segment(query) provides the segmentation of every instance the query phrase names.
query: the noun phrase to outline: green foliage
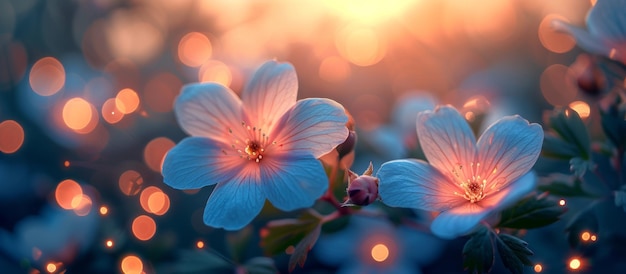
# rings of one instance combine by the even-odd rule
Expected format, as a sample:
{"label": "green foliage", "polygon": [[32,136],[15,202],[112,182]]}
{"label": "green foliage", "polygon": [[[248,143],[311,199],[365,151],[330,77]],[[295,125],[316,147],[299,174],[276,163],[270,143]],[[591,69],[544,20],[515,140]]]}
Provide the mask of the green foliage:
{"label": "green foliage", "polygon": [[556,108],[548,118],[549,124],[551,128],[561,140],[577,149],[576,156],[580,157],[584,160],[589,160],[591,155],[591,142],[589,134],[586,127],[577,112],[568,108]]}
{"label": "green foliage", "polygon": [[474,233],[470,239],[466,243],[463,249],[463,254],[464,258],[463,265],[464,269],[469,271],[469,273],[486,273],[490,271],[493,265],[495,256],[494,257],[493,240],[490,232],[486,227],[481,227],[478,231]]}
{"label": "green foliage", "polygon": [[620,96],[616,96],[615,100],[608,108],[604,110],[600,109],[601,119],[601,123],[603,130],[608,138],[615,147],[619,147],[623,148],[626,147],[626,109],[625,104]]}
{"label": "green foliage", "polygon": [[496,238],[496,242],[498,250],[499,255],[504,265],[511,273],[518,274],[522,274],[524,270],[524,266],[529,266],[534,265],[528,257],[534,254],[528,247],[528,244],[524,241],[516,237],[510,235],[504,234],[499,234]]}
{"label": "green foliage", "polygon": [[501,212],[501,219],[497,227],[505,228],[526,229],[536,228],[546,226],[559,220],[561,216],[567,210],[553,201],[548,200],[544,198],[538,198],[531,196],[520,201],[513,206]]}
{"label": "green foliage", "polygon": [[275,255],[283,253],[290,247],[294,247],[294,251],[290,258],[289,267],[290,271],[294,269],[297,263],[302,266],[306,260],[308,252],[316,242],[320,233],[322,216],[311,210],[307,210],[297,219],[286,219],[269,222],[262,232],[261,245],[267,255]]}
{"label": "green foliage", "polygon": [[558,177],[555,176],[547,178],[550,182],[547,184],[537,186],[538,191],[547,192],[551,195],[562,197],[593,197],[593,195],[584,190],[582,186],[582,180],[578,177],[572,177],[564,176]]}

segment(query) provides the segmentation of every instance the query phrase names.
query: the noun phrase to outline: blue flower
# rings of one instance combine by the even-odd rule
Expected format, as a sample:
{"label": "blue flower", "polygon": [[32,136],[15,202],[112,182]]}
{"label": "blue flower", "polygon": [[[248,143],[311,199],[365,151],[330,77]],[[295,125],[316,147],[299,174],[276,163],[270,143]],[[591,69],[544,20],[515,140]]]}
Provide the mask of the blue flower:
{"label": "blue flower", "polygon": [[316,98],[296,101],[297,93],[297,78],[293,65],[268,61],[257,71],[239,99],[235,93],[226,87],[215,83],[193,84],[185,86],[176,101],[174,109],[179,123],[184,131],[192,136],[179,142],[165,157],[162,171],[165,183],[176,189],[197,189],[205,186],[216,185],[206,204],[203,219],[206,225],[233,230],[240,229],[251,222],[262,208],[266,199],[280,210],[288,211],[311,206],[327,189],[328,181],[321,163],[316,159],[330,151],[345,140],[348,134],[345,124],[348,119],[341,105],[332,100]]}
{"label": "blue flower", "polygon": [[469,233],[482,219],[516,201],[534,189],[537,177],[530,171],[537,159],[541,150],[543,139],[543,132],[541,126],[533,124],[518,116],[504,117],[488,127],[477,142],[469,126],[456,109],[444,105],[432,111],[426,111],[417,115],[417,131],[421,146],[429,163],[420,160],[408,159],[390,161],[382,165],[377,175],[379,179],[379,194],[383,203],[396,207],[405,207],[440,212],[431,225],[431,229],[435,235],[444,238],[452,238]]}

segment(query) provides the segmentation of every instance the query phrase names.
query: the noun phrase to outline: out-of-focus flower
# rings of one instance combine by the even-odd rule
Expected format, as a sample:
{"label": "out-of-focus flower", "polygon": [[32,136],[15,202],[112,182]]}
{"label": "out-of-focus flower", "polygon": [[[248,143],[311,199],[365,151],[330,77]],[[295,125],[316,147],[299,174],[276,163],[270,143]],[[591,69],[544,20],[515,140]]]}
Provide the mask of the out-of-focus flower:
{"label": "out-of-focus flower", "polygon": [[[337,273],[345,274],[354,273],[365,274],[386,273],[421,273],[419,266],[427,265],[439,257],[444,247],[444,242],[433,236],[402,225],[394,226],[386,220],[355,215],[351,217],[350,222],[346,228],[339,232],[321,236],[313,250],[314,254],[322,263],[339,267]],[[420,246],[425,248],[415,248]]]}
{"label": "out-of-focus flower", "polygon": [[344,204],[344,206],[354,206],[352,205],[364,206],[368,205],[375,201],[378,197],[378,178],[372,176],[373,170],[373,166],[371,162],[368,168],[361,176],[357,174],[348,169],[348,184],[347,193],[349,198]]}
{"label": "out-of-focus flower", "polygon": [[599,54],[621,62],[626,64],[626,16],[623,15],[626,8],[626,0],[598,0],[589,13],[586,19],[587,27],[587,31],[570,25],[559,20],[553,21],[553,26],[558,30],[564,31],[574,36],[579,46],[590,53]]}
{"label": "out-of-focus flower", "polygon": [[390,206],[413,208],[441,212],[435,219],[430,227],[433,233],[442,238],[453,238],[468,233],[483,219],[492,213],[509,205],[533,190],[536,184],[535,174],[530,171],[537,159],[541,150],[543,139],[543,132],[541,126],[527,121],[519,116],[510,116],[502,118],[487,128],[477,142],[469,126],[456,109],[449,106],[442,106],[433,111],[426,111],[419,114],[417,120],[417,130],[420,142],[429,163],[419,160],[406,159],[391,161],[382,165],[377,175],[380,180],[379,191],[382,202]]}
{"label": "out-of-focus flower", "polygon": [[205,186],[217,184],[208,200],[204,213],[204,223],[210,226],[233,230],[243,228],[261,211],[266,197],[276,208],[287,211],[310,206],[327,190],[328,181],[323,168],[317,158],[332,150],[348,137],[347,120],[343,107],[336,102],[328,99],[313,98],[296,101],[297,93],[297,76],[292,65],[268,61],[257,71],[239,99],[233,91],[221,85],[213,83],[187,85],[175,102],[175,112],[182,129],[192,136],[183,140],[168,153],[163,164],[164,183],[178,189],[197,189]]}

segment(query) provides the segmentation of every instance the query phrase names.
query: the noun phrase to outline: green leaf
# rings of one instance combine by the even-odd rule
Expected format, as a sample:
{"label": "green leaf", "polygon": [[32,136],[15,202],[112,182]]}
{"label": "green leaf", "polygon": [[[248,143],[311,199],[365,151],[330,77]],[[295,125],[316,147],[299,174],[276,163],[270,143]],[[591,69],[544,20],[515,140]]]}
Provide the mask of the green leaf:
{"label": "green leaf", "polygon": [[545,133],[544,138],[542,149],[542,156],[552,158],[566,160],[570,159],[578,155],[578,150],[575,145],[573,145],[567,142],[551,133]]}
{"label": "green leaf", "polygon": [[578,153],[576,155],[585,160],[589,160],[591,155],[591,142],[589,134],[586,127],[577,112],[569,108],[556,108],[549,118],[549,122],[551,127],[562,139],[576,148]]}
{"label": "green leaf", "polygon": [[267,255],[276,255],[285,252],[290,247],[295,247],[293,253],[290,258],[289,269],[291,270],[295,267],[296,263],[303,265],[306,259],[308,251],[312,248],[320,233],[322,216],[312,210],[307,210],[297,219],[286,219],[269,222],[265,228],[261,232],[261,245]]}
{"label": "green leaf", "polygon": [[577,157],[570,159],[569,164],[570,162],[570,169],[574,174],[576,176],[580,178],[582,178],[585,174],[587,170],[591,170],[594,168],[594,164],[589,160],[585,160],[581,158]]}
{"label": "green leaf", "polygon": [[570,246],[574,248],[580,245],[581,241],[581,234],[586,231],[591,233],[596,234],[599,228],[599,223],[596,215],[593,211],[591,206],[588,209],[581,212],[577,215],[573,217],[566,227],[567,239]]}
{"label": "green leaf", "polygon": [[533,265],[531,261],[528,257],[534,254],[527,246],[529,245],[525,241],[513,236],[505,234],[499,234],[496,240],[499,255],[504,265],[511,273],[518,274],[522,274],[524,270],[524,265],[529,266]]}
{"label": "green leaf", "polygon": [[613,102],[609,105],[607,109],[600,109],[601,123],[603,130],[605,134],[612,143],[617,147],[626,147],[626,109],[625,104],[620,96],[616,96]]}
{"label": "green leaf", "polygon": [[264,257],[256,257],[251,259],[244,264],[244,269],[247,270],[247,273],[254,274],[274,274],[279,272],[275,266],[274,260],[270,258]]}
{"label": "green leaf", "polygon": [[528,229],[541,227],[549,225],[559,220],[561,215],[565,213],[566,209],[555,202],[542,198],[541,199],[531,196],[520,201],[513,206],[501,212],[501,219],[497,227],[505,228],[524,229]]}
{"label": "green leaf", "polygon": [[481,227],[478,231],[474,233],[470,239],[466,243],[463,249],[463,267],[471,273],[486,273],[490,271],[493,265],[494,261],[493,239],[492,239],[490,231],[485,227]]}
{"label": "green leaf", "polygon": [[547,192],[551,195],[562,197],[595,197],[583,189],[582,185],[582,181],[578,177],[572,176],[551,176],[545,179],[550,183],[537,186],[538,191]]}
{"label": "green leaf", "polygon": [[306,260],[308,252],[310,251],[316,242],[320,234],[321,229],[321,225],[317,225],[312,231],[297,244],[292,255],[289,260],[289,272],[293,271],[297,263],[302,268]]}

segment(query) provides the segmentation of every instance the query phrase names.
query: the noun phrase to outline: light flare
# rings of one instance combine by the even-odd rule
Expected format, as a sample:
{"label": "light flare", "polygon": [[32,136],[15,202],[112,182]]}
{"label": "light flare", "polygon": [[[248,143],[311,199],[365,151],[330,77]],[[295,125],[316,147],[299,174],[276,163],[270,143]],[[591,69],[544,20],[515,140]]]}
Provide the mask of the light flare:
{"label": "light flare", "polygon": [[389,251],[388,247],[384,244],[377,244],[372,247],[371,252],[371,257],[377,262],[384,262],[389,256]]}

